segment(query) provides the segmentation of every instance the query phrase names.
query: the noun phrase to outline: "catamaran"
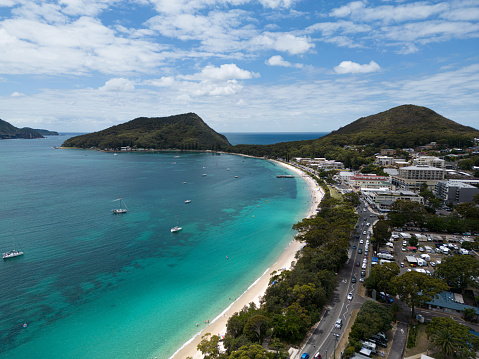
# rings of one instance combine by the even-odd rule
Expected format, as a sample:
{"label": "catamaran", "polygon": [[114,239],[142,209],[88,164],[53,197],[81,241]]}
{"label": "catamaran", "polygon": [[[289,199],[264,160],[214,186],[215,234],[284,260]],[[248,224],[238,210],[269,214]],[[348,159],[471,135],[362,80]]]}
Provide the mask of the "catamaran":
{"label": "catamaran", "polygon": [[115,214],[120,214],[125,213],[129,210],[126,208],[126,204],[125,203],[125,208],[122,208],[122,199],[121,197],[113,201],[118,201],[119,199],[120,203],[120,208],[116,209],[114,209],[111,211]]}
{"label": "catamaran", "polygon": [[171,228],[171,233],[173,233],[178,232],[182,230],[182,227],[179,227],[178,222],[178,215],[176,216],[177,218],[177,225],[175,227]]}

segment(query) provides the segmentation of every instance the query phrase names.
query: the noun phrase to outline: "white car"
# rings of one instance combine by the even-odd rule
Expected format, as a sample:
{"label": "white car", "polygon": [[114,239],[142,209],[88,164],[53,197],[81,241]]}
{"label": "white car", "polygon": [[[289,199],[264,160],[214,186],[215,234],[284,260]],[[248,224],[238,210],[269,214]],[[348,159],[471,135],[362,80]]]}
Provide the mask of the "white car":
{"label": "white car", "polygon": [[401,250],[404,252],[406,251],[406,247],[403,246]]}
{"label": "white car", "polygon": [[359,243],[362,244],[364,243],[364,240],[362,239],[360,239]]}
{"label": "white car", "polygon": [[433,267],[437,264],[433,261],[430,261],[430,265]]}
{"label": "white car", "polygon": [[367,264],[365,262],[364,264],[363,262],[362,269],[366,269],[367,268]]}
{"label": "white car", "polygon": [[347,300],[351,300],[350,301],[353,299],[353,295],[351,291],[347,296]]}
{"label": "white car", "polygon": [[407,241],[405,240],[403,240],[403,246],[407,246]]}
{"label": "white car", "polygon": [[363,231],[363,235],[366,235],[367,234],[366,231]]}

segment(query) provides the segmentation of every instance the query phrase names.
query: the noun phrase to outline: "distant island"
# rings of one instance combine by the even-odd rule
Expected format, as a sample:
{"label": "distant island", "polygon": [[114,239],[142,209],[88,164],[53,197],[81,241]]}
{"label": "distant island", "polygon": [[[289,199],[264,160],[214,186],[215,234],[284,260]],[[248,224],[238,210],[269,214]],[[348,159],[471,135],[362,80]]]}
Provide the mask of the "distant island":
{"label": "distant island", "polygon": [[46,136],[58,135],[58,133],[54,131],[45,130],[41,129],[34,129],[26,127],[24,128],[18,128],[5,121],[0,119],[0,139],[26,139],[43,138]]}
{"label": "distant island", "polygon": [[67,147],[113,151],[124,149],[143,149],[164,150],[168,149],[185,150],[209,150],[220,151],[232,146],[225,136],[213,131],[197,114],[191,113],[172,116],[157,118],[147,118],[143,117],[132,120],[126,123],[114,126],[98,132],[73,137],[67,140],[63,143],[62,147]]}

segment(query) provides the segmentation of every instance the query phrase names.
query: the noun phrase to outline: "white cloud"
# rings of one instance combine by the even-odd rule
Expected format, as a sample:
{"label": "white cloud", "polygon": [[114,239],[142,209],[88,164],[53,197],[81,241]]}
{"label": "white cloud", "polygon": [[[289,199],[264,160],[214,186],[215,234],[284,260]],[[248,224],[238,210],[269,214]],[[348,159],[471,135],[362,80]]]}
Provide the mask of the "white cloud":
{"label": "white cloud", "polygon": [[293,54],[300,54],[304,53],[313,48],[314,48],[314,44],[310,42],[309,38],[304,37],[300,37],[287,33],[274,33],[268,32],[262,34],[251,40],[251,43],[258,47],[273,49],[277,51],[286,52]]}
{"label": "white cloud", "polygon": [[123,78],[115,78],[106,82],[104,86],[100,87],[99,90],[104,91],[123,91],[127,92],[134,91],[135,87],[134,83],[127,79]]}
{"label": "white cloud", "polygon": [[236,64],[224,64],[219,67],[209,65],[203,68],[200,73],[180,77],[189,80],[205,80],[214,81],[237,80],[243,80],[250,79],[255,77],[259,77],[259,74],[238,68]]}
{"label": "white cloud", "polygon": [[281,8],[289,8],[293,6],[297,1],[298,0],[259,0],[260,3],[265,7],[274,8],[272,9]]}
{"label": "white cloud", "polygon": [[291,62],[284,60],[284,58],[283,57],[279,55],[276,55],[269,58],[269,59],[265,61],[266,64],[270,66],[274,66],[291,67],[295,67],[300,68],[304,66],[301,64],[292,64]]}
{"label": "white cloud", "polygon": [[147,80],[142,83],[144,85],[148,85],[158,87],[168,87],[172,86],[175,82],[175,81],[174,77],[170,76],[166,76],[168,77],[162,77],[158,79],[153,79]]}
{"label": "white cloud", "polygon": [[368,64],[366,64],[362,65],[351,61],[344,61],[339,64],[339,65],[334,67],[334,69],[337,74],[360,73],[365,73],[376,72],[382,69],[380,67],[376,62],[372,61]]}
{"label": "white cloud", "polygon": [[18,97],[25,96],[25,94],[18,92],[14,92],[10,95],[13,97]]}

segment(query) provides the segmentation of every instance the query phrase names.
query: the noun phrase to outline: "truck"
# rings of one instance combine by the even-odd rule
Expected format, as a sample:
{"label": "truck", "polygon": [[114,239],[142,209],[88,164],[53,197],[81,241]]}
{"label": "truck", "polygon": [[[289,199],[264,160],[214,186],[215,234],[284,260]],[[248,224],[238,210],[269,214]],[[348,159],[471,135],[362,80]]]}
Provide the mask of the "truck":
{"label": "truck", "polygon": [[424,267],[422,266],[427,266],[427,264],[426,260],[425,260],[422,258],[418,258],[417,261],[418,266]]}
{"label": "truck", "polygon": [[362,348],[365,348],[371,350],[371,353],[376,354],[377,354],[377,345],[374,343],[367,341],[366,341],[362,343]]}

